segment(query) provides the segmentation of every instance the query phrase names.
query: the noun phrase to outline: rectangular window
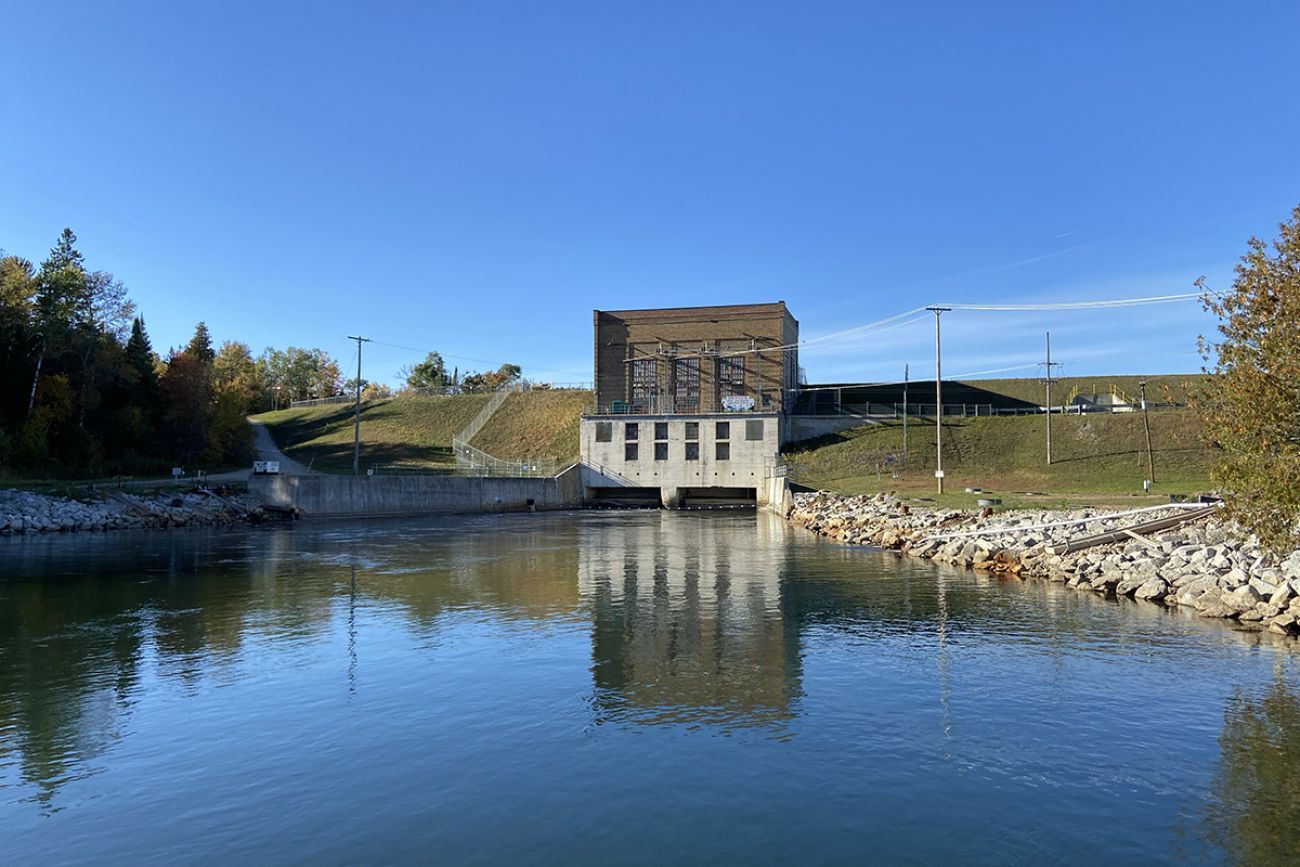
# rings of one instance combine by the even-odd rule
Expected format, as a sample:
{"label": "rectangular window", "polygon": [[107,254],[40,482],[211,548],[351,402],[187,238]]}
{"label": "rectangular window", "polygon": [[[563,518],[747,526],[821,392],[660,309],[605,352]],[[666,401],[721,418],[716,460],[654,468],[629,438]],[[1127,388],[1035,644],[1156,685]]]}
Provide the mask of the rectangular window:
{"label": "rectangular window", "polygon": [[596,422],[596,442],[612,442],[612,422]]}
{"label": "rectangular window", "polygon": [[639,437],[639,423],[631,422],[625,423],[624,436],[625,441],[636,441]]}
{"label": "rectangular window", "polygon": [[629,442],[625,444],[625,461],[634,462],[639,459],[638,446],[637,442]]}
{"label": "rectangular window", "polygon": [[717,422],[716,425],[715,438],[719,440],[728,440],[730,437],[730,422]]}
{"label": "rectangular window", "polygon": [[700,397],[700,358],[675,359],[674,366],[674,411],[680,413],[699,413]]}
{"label": "rectangular window", "polygon": [[664,422],[655,422],[655,440],[666,440],[668,437],[668,423]]}
{"label": "rectangular window", "polygon": [[668,458],[668,442],[656,442],[654,446],[654,459],[657,461],[666,461]]}
{"label": "rectangular window", "polygon": [[729,442],[715,442],[715,458],[720,461],[729,460],[730,453],[729,446],[730,446]]}
{"label": "rectangular window", "polygon": [[652,413],[657,409],[655,400],[657,375],[656,358],[634,360],[631,365],[630,413]]}
{"label": "rectangular window", "polygon": [[763,437],[764,424],[762,419],[748,420],[746,422],[745,440],[749,441],[761,441]]}
{"label": "rectangular window", "polygon": [[689,441],[685,443],[685,460],[690,461],[699,461],[699,445],[698,441]]}
{"label": "rectangular window", "polygon": [[718,358],[718,377],[720,394],[721,398],[744,396],[744,356],[739,356]]}
{"label": "rectangular window", "polygon": [[684,438],[689,441],[699,439],[699,422],[686,422],[684,426]]}

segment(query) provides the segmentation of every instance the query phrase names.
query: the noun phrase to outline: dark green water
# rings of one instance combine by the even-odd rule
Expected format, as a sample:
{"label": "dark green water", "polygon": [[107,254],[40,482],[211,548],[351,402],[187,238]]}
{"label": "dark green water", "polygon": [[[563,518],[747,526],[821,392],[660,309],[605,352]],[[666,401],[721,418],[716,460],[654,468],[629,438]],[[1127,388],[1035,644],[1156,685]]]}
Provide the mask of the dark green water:
{"label": "dark green water", "polygon": [[230,530],[0,540],[0,860],[7,864],[112,863],[690,863],[1143,864],[1171,861],[1297,863],[1300,810],[1300,676],[1289,650],[1180,613],[1033,584],[1006,583],[817,540],[762,514],[634,512],[464,518]]}

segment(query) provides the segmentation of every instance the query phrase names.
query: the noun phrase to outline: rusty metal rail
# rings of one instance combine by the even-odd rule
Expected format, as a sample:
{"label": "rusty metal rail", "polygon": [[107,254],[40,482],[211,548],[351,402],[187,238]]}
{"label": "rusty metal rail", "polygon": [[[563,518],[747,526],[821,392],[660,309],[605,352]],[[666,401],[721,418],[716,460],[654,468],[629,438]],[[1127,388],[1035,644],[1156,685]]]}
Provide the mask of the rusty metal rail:
{"label": "rusty metal rail", "polygon": [[1154,520],[1116,530],[1075,539],[1054,547],[1053,552],[1057,555],[1063,555],[1099,545],[1126,541],[1135,536],[1143,537],[1147,534],[1171,528],[1206,517],[1214,513],[1218,508],[1217,503],[1202,508],[1190,510],[1173,516]]}

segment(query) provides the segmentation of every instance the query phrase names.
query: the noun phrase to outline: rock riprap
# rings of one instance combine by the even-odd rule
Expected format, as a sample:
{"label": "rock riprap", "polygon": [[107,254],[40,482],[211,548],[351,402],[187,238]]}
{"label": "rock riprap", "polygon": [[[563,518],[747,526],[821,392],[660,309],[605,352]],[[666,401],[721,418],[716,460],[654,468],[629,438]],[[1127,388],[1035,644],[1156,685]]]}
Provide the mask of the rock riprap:
{"label": "rock riprap", "polygon": [[1051,581],[1082,590],[1127,597],[1170,606],[1185,606],[1202,616],[1230,621],[1239,627],[1293,636],[1300,634],[1300,551],[1280,557],[1262,548],[1258,539],[1213,516],[1122,542],[1095,546],[1063,555],[1054,551],[1073,539],[1123,530],[1139,522],[1175,515],[1178,507],[1149,511],[1139,516],[1100,508],[1054,511],[1017,509],[982,517],[977,512],[954,509],[915,509],[889,494],[849,497],[821,492],[795,495],[791,522],[843,543],[878,546],[908,555],[997,574]]}
{"label": "rock riprap", "polygon": [[83,498],[77,499],[16,490],[0,490],[0,535],[51,532],[97,531],[139,528],[162,528],[239,523],[257,519],[261,513],[255,508],[231,498],[217,499],[201,493],[169,493],[154,495],[133,494],[126,492],[98,493],[88,491]]}

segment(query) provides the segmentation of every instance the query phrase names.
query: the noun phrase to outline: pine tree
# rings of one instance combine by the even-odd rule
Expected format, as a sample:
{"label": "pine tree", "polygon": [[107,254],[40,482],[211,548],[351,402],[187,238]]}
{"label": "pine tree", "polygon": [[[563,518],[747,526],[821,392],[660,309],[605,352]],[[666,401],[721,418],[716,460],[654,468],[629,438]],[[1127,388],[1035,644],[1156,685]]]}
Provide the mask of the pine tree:
{"label": "pine tree", "polygon": [[125,352],[129,366],[137,375],[141,383],[156,381],[156,364],[151,342],[147,334],[143,317],[135,317],[132,322],[131,334],[126,345]]}
{"label": "pine tree", "polygon": [[197,325],[193,336],[184,351],[189,357],[206,365],[211,365],[215,359],[216,355],[212,345],[211,335],[204,321],[200,321]]}

